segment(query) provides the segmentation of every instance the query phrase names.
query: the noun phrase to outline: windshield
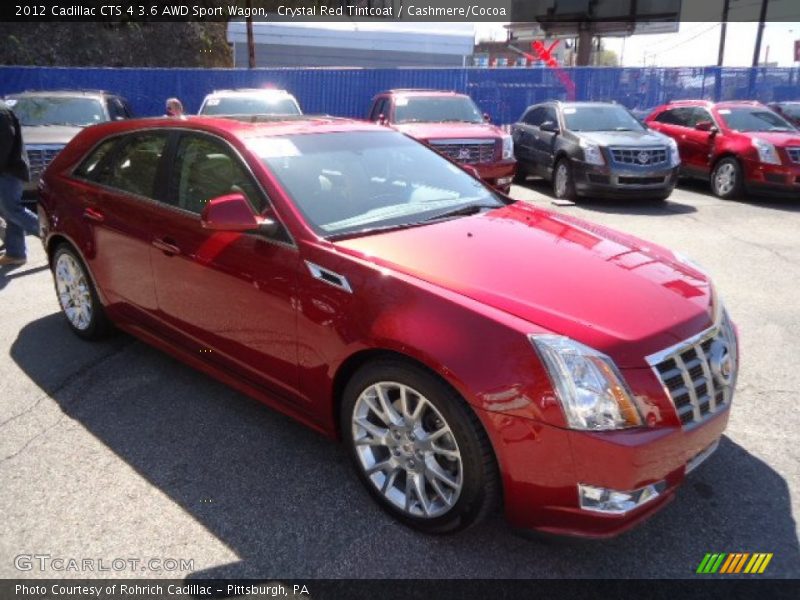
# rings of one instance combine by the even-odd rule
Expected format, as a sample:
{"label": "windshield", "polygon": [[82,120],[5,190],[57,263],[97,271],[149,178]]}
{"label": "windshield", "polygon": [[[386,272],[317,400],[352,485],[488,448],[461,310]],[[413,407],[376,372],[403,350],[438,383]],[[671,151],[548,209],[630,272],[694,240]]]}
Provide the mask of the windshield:
{"label": "windshield", "polygon": [[22,126],[34,126],[57,125],[86,126],[106,121],[108,120],[101,102],[97,99],[81,97],[54,97],[30,96],[26,97],[11,98],[9,102]]}
{"label": "windshield", "polygon": [[380,132],[360,131],[257,138],[251,139],[249,145],[278,179],[315,231],[322,236],[338,236],[415,224],[470,206],[494,208],[505,205],[487,187],[427,147],[396,132]]}
{"label": "windshield", "polygon": [[737,107],[731,108],[718,109],[718,113],[730,129],[740,131],[793,131],[794,127],[778,114],[772,111],[761,108],[751,107]]}
{"label": "windshield", "polygon": [[563,112],[566,129],[573,131],[644,131],[644,126],[622,106],[606,106],[589,105],[585,106],[567,106],[563,108]]}
{"label": "windshield", "polygon": [[228,97],[211,97],[204,103],[200,114],[207,115],[300,115],[301,111],[293,98],[288,96],[267,97],[263,96],[230,96]]}
{"label": "windshield", "polygon": [[396,123],[421,122],[458,122],[479,123],[483,122],[483,117],[478,108],[470,98],[462,96],[441,96],[421,97],[411,96],[407,97],[401,96],[395,100],[395,115],[394,119]]}

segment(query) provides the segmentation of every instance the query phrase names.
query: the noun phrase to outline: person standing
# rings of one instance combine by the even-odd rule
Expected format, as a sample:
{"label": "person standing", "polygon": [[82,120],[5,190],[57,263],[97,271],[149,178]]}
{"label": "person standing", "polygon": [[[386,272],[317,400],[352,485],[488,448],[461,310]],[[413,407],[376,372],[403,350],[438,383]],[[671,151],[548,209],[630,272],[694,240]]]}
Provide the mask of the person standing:
{"label": "person standing", "polygon": [[175,117],[180,117],[184,116],[184,111],[183,106],[181,102],[178,98],[173,97],[166,100],[166,116]]}
{"label": "person standing", "polygon": [[10,107],[0,100],[0,212],[6,221],[5,242],[5,254],[0,257],[0,266],[13,266],[25,264],[27,257],[25,238],[25,233],[39,237],[38,216],[23,206],[22,199],[24,181],[29,181],[30,175],[29,162],[23,141],[20,123]]}

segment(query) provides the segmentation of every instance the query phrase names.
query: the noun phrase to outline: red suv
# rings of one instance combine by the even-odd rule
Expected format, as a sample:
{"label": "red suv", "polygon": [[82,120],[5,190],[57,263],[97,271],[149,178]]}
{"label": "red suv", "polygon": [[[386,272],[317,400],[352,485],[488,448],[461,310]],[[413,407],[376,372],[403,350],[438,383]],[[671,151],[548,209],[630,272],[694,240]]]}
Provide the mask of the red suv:
{"label": "red suv", "polygon": [[369,123],[328,118],[298,118],[270,123],[202,117],[121,122],[84,129],[56,158],[44,174],[39,211],[58,300],[69,325],[81,338],[94,339],[116,326],[331,437],[341,438],[364,485],[386,511],[407,524],[427,532],[455,531],[476,522],[501,501],[513,526],[589,536],[611,536],[645,519],[667,503],[688,474],[715,449],[728,420],[737,373],[737,336],[710,279],[682,256],[631,236],[505,198],[424,145],[395,131]]}
{"label": "red suv", "polygon": [[645,119],[650,127],[675,139],[679,148],[682,175],[710,180],[713,194],[726,199],[735,198],[745,192],[784,194],[796,197],[800,192],[800,132],[782,117],[759,102],[732,101],[716,103],[694,100],[672,102],[657,108]]}
{"label": "red suv", "polygon": [[483,115],[469,96],[449,91],[406,89],[395,89],[378,94],[373,100],[368,117],[370,121],[390,126],[429,145],[455,162],[473,166],[483,180],[504,193],[508,193],[516,170],[512,137],[498,127],[488,123],[488,115]]}

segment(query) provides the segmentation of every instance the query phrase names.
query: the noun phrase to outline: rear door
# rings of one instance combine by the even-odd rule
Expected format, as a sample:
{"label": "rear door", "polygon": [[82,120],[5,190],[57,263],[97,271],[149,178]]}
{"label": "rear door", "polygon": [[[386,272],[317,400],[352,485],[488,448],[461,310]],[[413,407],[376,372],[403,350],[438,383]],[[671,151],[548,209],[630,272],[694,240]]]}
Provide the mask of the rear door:
{"label": "rear door", "polygon": [[715,139],[717,133],[695,129],[696,125],[701,122],[714,122],[710,113],[705,107],[693,107],[689,115],[687,126],[681,133],[681,139],[680,143],[683,148],[689,168],[698,174],[707,176],[710,172],[712,150]]}
{"label": "rear door", "polygon": [[163,175],[163,158],[170,133],[166,131],[151,130],[127,134],[107,141],[100,145],[74,173],[82,203],[82,218],[91,230],[94,250],[88,260],[90,269],[109,300],[112,310],[116,310],[121,314],[147,321],[153,316],[157,308],[150,264],[151,227],[158,214],[157,196],[158,182]]}
{"label": "rear door", "polygon": [[527,111],[522,117],[519,122],[512,127],[512,136],[514,143],[515,155],[518,161],[522,161],[531,173],[541,174],[541,166],[538,160],[536,148],[536,139],[539,133],[539,126],[545,119],[546,112],[544,106],[534,106]]}
{"label": "rear door", "polygon": [[184,132],[176,142],[170,161],[172,168],[160,217],[151,224],[154,233],[151,257],[160,318],[171,336],[202,358],[236,374],[253,385],[268,388],[272,395],[293,403],[298,399],[298,384],[295,289],[298,272],[302,265],[298,252],[285,229],[270,238],[260,232],[244,233],[206,230],[201,226],[200,217],[204,207],[212,198],[236,192],[244,194],[256,213],[269,210],[268,201],[244,160],[230,144],[218,137],[198,132]]}
{"label": "rear door", "polygon": [[[537,135],[534,136],[534,144],[536,152],[537,162],[543,175],[548,178],[552,175],[554,164],[555,143],[558,133],[550,131],[545,131],[539,128]],[[544,115],[542,123],[547,122],[551,122],[560,128],[557,111],[554,106],[549,105],[544,107]]]}

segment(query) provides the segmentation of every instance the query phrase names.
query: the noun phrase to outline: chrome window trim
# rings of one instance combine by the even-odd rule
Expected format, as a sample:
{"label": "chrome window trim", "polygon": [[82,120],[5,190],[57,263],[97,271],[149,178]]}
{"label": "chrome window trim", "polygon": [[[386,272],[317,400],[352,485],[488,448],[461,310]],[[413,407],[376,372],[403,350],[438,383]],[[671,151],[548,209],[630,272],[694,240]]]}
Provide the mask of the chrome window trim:
{"label": "chrome window trim", "polygon": [[169,134],[173,132],[203,134],[219,140],[231,150],[248,173],[267,202],[267,206],[259,214],[263,215],[267,208],[271,209],[275,219],[286,232],[291,242],[287,242],[263,236],[259,236],[267,242],[300,251],[292,234],[277,214],[270,196],[266,192],[250,166],[239,151],[234,147],[223,137],[212,132],[184,127],[145,127],[128,130],[103,137],[81,156],[68,171],[69,177],[107,191],[119,193],[137,200],[142,200],[160,207],[164,207],[181,214],[194,216],[199,220],[201,215],[172,204],[99,183],[90,179],[78,176],[75,172],[94,151],[102,144],[110,140],[128,135],[149,132],[162,132]]}

